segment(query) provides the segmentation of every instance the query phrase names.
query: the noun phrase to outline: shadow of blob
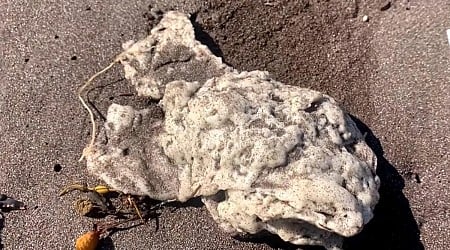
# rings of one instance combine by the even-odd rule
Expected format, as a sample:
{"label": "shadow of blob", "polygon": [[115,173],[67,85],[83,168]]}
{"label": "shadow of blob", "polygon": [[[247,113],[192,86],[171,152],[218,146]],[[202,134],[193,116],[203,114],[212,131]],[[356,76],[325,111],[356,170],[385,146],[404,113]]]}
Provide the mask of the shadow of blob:
{"label": "shadow of blob", "polygon": [[404,180],[395,168],[384,157],[384,152],[380,142],[369,128],[362,121],[352,115],[351,117],[354,121],[361,132],[366,133],[366,141],[369,146],[375,153],[378,159],[376,172],[380,179],[380,199],[374,210],[374,217],[365,227],[361,233],[345,240],[344,245],[344,249],[349,250],[364,249],[369,250],[373,249],[412,250],[423,250],[424,247],[420,240],[420,232],[416,221],[413,215],[408,201],[402,191],[405,185]]}
{"label": "shadow of blob", "polygon": [[194,13],[190,15],[190,20],[194,28],[195,39],[208,47],[209,50],[216,56],[222,58],[222,60],[224,60],[223,55],[223,53],[219,46],[209,34],[204,31],[200,24],[196,21],[198,14],[199,13]]}
{"label": "shadow of blob", "polygon": [[174,202],[166,204],[165,207],[182,208],[188,207],[192,207],[199,208],[204,206],[203,201],[202,203],[201,197],[194,197],[185,202]]}

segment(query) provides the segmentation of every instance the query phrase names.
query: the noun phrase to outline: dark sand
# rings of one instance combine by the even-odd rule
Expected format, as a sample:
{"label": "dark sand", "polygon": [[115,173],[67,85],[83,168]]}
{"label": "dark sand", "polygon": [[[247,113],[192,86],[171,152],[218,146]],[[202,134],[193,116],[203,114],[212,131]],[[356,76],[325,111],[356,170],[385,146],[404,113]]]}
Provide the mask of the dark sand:
{"label": "dark sand", "polygon": [[[450,2],[446,0],[415,1],[397,0],[386,10],[381,10],[389,1],[356,0],[352,1],[219,1],[212,1],[175,1],[171,4],[160,4],[160,8],[173,8],[196,14],[192,18],[198,26],[198,36],[229,64],[241,70],[263,69],[272,73],[276,79],[291,84],[320,90],[336,98],[359,122],[362,129],[368,132],[368,141],[380,158],[378,173],[382,181],[381,200],[373,220],[362,233],[346,242],[346,249],[450,249],[449,139],[450,93],[450,48],[445,32],[450,26]],[[157,1],[50,1],[11,1],[0,3],[0,191],[26,202],[30,210],[5,213],[4,225],[0,225],[0,240],[5,249],[71,249],[75,238],[90,228],[91,220],[78,216],[71,206],[78,195],[74,194],[61,198],[56,193],[66,184],[77,181],[99,182],[88,175],[82,163],[77,161],[89,138],[89,121],[75,94],[77,87],[92,74],[108,64],[121,49],[121,42],[143,38],[148,30],[148,5]],[[116,233],[102,243],[102,249],[251,249],[294,248],[269,237],[260,243],[243,242],[231,238],[219,230],[204,208],[193,203],[186,207],[163,209],[157,229],[155,220],[147,225]],[[121,71],[118,67],[99,82],[107,88],[96,90],[91,97],[104,113],[107,102],[122,100],[116,95],[131,93],[127,86],[113,94],[111,90],[125,84],[121,79]],[[55,163],[63,166],[60,172],[53,171]],[[361,21],[364,14],[369,16],[369,22]]]}

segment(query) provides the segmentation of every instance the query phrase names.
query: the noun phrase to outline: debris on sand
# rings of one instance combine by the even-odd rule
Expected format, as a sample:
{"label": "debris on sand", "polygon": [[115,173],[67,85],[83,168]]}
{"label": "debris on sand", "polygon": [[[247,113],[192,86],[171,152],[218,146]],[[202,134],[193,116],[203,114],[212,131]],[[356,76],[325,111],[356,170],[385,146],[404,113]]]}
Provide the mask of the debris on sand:
{"label": "debris on sand", "polygon": [[389,7],[390,9],[392,5],[391,1],[386,1],[382,7],[380,7],[380,11],[385,11],[389,9]]}
{"label": "debris on sand", "polygon": [[[105,218],[104,222],[98,222],[94,225],[93,229],[82,235],[76,240],[75,247],[76,250],[91,250],[95,249],[99,243],[101,236],[118,227],[125,224],[137,221],[142,221],[139,223],[144,224],[151,218],[157,216],[156,211],[169,201],[154,203],[147,197],[125,194],[110,188],[104,185],[98,185],[94,187],[89,187],[85,184],[72,184],[65,188],[60,193],[60,197],[68,193],[77,190],[88,195],[84,198],[79,198],[75,203],[75,208],[79,215],[96,218]],[[113,217],[114,221],[111,221],[108,217]]]}
{"label": "debris on sand", "polygon": [[[357,234],[373,218],[373,210],[378,201],[379,178],[375,174],[376,158],[353,121],[330,96],[308,89],[286,85],[276,81],[264,71],[239,72],[225,64],[195,38],[194,29],[187,15],[174,11],[166,13],[148,37],[140,41],[124,43],[124,50],[107,69],[116,63],[123,64],[126,77],[140,95],[160,102],[139,110],[130,105],[112,104],[109,108],[103,130],[84,151],[88,170],[114,189],[127,194],[146,195],[153,199],[165,201],[175,199],[182,202],[195,197],[201,197],[212,217],[225,231],[232,234],[245,233],[254,234],[264,230],[280,236],[283,240],[300,245],[322,245],[329,249],[340,249],[343,238]],[[164,117],[153,117],[154,110],[162,110]],[[82,88],[87,88],[94,77]]]}
{"label": "debris on sand", "polygon": [[368,22],[369,20],[369,16],[365,15],[364,15],[362,19],[363,22]]}
{"label": "debris on sand", "polygon": [[24,210],[26,209],[26,205],[22,202],[14,199],[4,194],[0,194],[0,211],[5,210],[9,211],[12,210]]}

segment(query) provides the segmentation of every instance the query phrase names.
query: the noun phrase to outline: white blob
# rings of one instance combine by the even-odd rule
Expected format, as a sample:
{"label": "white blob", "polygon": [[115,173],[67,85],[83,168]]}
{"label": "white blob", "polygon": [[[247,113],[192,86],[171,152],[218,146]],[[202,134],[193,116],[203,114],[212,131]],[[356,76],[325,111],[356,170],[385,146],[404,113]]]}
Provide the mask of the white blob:
{"label": "white blob", "polygon": [[322,245],[330,249],[339,249],[343,238],[357,234],[372,217],[374,208],[378,201],[379,180],[375,173],[376,157],[351,119],[330,96],[308,89],[283,84],[272,79],[266,71],[239,72],[226,65],[205,46],[195,40],[194,30],[187,16],[178,12],[168,12],[147,38],[132,44],[127,42],[122,60],[126,77],[140,95],[159,100],[164,114],[163,118],[155,118],[149,108],[139,111],[129,106],[111,105],[106,122],[106,140],[99,140],[93,153],[87,157],[89,170],[115,188],[126,192],[144,194],[156,199],[176,199],[183,201],[200,196],[216,222],[228,233],[257,233],[263,230],[279,235],[283,240],[298,244]]}

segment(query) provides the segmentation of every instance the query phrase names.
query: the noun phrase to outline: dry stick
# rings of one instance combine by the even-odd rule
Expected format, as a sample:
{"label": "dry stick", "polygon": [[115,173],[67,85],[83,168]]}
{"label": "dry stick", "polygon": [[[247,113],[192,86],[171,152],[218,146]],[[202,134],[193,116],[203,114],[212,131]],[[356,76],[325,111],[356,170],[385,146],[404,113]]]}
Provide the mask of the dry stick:
{"label": "dry stick", "polygon": [[[109,230],[116,227],[129,222],[135,221],[139,219],[141,219],[144,225],[145,223],[145,222],[141,216],[142,215],[137,214],[137,215],[131,217],[124,220],[115,222],[98,224],[94,224],[94,230],[100,232],[98,233],[102,234],[106,233]],[[163,201],[153,206],[149,209],[151,211],[159,208],[168,203],[177,201],[176,199],[173,199],[169,200]]]}
{"label": "dry stick", "polygon": [[100,229],[98,231],[102,234],[106,232],[108,230],[116,227],[129,222],[139,219],[139,217],[134,216],[132,217],[121,221],[115,222],[113,222],[108,224],[104,224],[100,225]]}
{"label": "dry stick", "polygon": [[88,150],[92,148],[94,144],[96,136],[97,129],[95,121],[95,118],[91,108],[89,107],[85,101],[82,96],[83,92],[91,83],[95,78],[104,73],[114,66],[114,65],[120,61],[121,57],[122,54],[121,54],[115,58],[115,60],[106,67],[96,73],[87,80],[85,84],[81,86],[78,90],[78,97],[82,104],[84,108],[88,111],[92,125],[92,131],[91,140],[88,147],[84,150],[83,151],[82,155],[79,161],[82,161],[84,158],[86,153],[85,150],[88,149]]}

